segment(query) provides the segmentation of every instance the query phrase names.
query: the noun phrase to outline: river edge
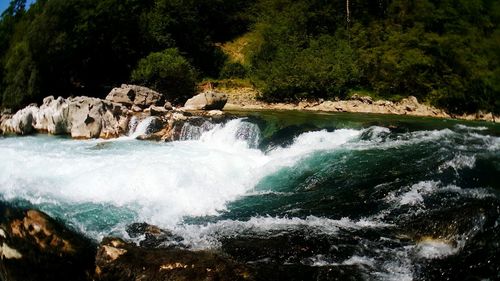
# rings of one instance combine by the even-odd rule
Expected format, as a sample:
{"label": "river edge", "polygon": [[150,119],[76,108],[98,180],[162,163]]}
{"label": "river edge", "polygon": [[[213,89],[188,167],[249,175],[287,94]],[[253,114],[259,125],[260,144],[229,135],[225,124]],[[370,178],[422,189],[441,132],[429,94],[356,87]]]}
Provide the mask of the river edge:
{"label": "river edge", "polygon": [[[263,110],[288,110],[318,112],[336,112],[365,113],[397,115],[406,115],[420,117],[427,117],[473,121],[486,121],[496,123],[500,121],[500,116],[490,113],[478,112],[474,114],[453,115],[448,113],[443,109],[439,109],[429,105],[421,103],[415,97],[411,96],[396,102],[385,100],[374,100],[368,96],[363,96],[356,94],[352,95],[350,99],[344,100],[306,100],[294,103],[290,102],[270,103],[258,99],[259,93],[257,90],[251,87],[219,87],[215,86],[213,90],[227,94],[228,100],[223,110],[234,111]],[[204,86],[207,88],[212,89],[212,86]]]}
{"label": "river edge", "polygon": [[43,132],[54,135],[69,135],[76,139],[103,138],[115,138],[130,134],[132,127],[137,125],[137,118],[151,117],[146,126],[148,136],[138,136],[142,139],[167,140],[175,140],[181,132],[179,128],[186,120],[201,117],[208,117],[212,119],[219,119],[225,115],[222,110],[231,111],[254,111],[261,110],[344,113],[382,114],[400,116],[408,116],[477,121],[485,121],[496,123],[500,118],[491,113],[478,112],[478,114],[454,116],[442,110],[419,102],[416,97],[410,96],[399,101],[374,100],[370,97],[354,94],[347,100],[326,101],[322,100],[312,101],[303,101],[296,103],[272,103],[264,102],[258,99],[259,93],[253,88],[222,88],[209,86],[204,88],[199,87],[199,93],[190,99],[181,107],[173,107],[165,96],[151,89],[141,86],[124,84],[119,88],[115,88],[103,99],[82,96],[66,98],[49,96],[44,99],[41,105],[31,104],[15,113],[5,112],[0,112],[0,133],[23,135]]}

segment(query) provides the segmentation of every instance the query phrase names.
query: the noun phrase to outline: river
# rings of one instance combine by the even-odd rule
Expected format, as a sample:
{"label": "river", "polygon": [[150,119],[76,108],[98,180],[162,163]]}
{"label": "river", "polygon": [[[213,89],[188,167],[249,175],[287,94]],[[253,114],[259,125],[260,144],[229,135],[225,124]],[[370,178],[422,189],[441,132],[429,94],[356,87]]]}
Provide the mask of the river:
{"label": "river", "polygon": [[[17,205],[38,208],[97,241],[111,235],[129,239],[125,226],[135,222],[147,222],[171,231],[180,239],[168,242],[192,249],[210,249],[223,252],[241,262],[256,264],[269,269],[269,280],[279,280],[286,276],[301,280],[436,280],[453,280],[500,279],[500,126],[492,123],[367,114],[282,112],[235,112],[235,117],[222,123],[185,124],[179,141],[163,143],[136,140],[131,135],[112,140],[80,140],[44,135],[21,137],[0,137],[0,199]],[[136,126],[145,130],[145,123]]]}

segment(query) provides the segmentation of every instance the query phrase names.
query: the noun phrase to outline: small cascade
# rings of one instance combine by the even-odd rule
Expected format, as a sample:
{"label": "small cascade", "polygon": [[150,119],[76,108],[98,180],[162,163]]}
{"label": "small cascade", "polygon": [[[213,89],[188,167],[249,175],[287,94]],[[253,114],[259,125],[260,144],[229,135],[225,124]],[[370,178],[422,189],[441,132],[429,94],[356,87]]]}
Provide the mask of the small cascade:
{"label": "small cascade", "polygon": [[201,135],[205,132],[212,130],[215,126],[216,125],[208,121],[205,121],[199,126],[188,123],[183,124],[180,135],[179,140],[183,141],[184,140],[196,140],[200,139]]}
{"label": "small cascade", "polygon": [[220,124],[216,125],[213,129],[205,132],[201,134],[200,140],[204,142],[210,143],[229,144],[233,144],[231,145],[242,143],[249,148],[255,148],[258,146],[260,139],[260,130],[257,125],[243,120],[245,119],[236,119],[232,120],[225,124]]}
{"label": "small cascade", "polygon": [[[134,121],[137,122],[137,125],[135,125],[135,129],[130,131],[129,132],[129,137],[134,138],[136,138],[142,135],[148,134],[148,131],[151,124],[154,119],[155,118],[150,116],[140,121]],[[131,128],[130,125],[131,126],[129,122],[129,129]],[[131,122],[131,124],[133,120],[132,118]]]}
{"label": "small cascade", "polygon": [[220,143],[233,144],[239,142],[244,142],[248,148],[257,148],[260,141],[260,130],[258,126],[243,119],[237,119],[229,121],[225,124],[215,124],[205,120],[201,125],[195,125],[191,123],[184,123],[180,134],[179,140],[183,141],[186,140],[200,140],[209,143]]}

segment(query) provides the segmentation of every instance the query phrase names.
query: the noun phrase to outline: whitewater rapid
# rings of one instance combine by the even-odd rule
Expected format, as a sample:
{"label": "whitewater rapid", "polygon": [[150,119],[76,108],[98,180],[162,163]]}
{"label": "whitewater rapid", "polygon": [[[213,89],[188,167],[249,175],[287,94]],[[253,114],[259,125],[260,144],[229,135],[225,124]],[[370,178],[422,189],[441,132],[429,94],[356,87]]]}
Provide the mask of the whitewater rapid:
{"label": "whitewater rapid", "polygon": [[[236,119],[224,124],[217,124],[194,139],[167,143],[153,143],[133,140],[140,133],[134,132],[131,136],[115,140],[74,140],[45,136],[3,139],[0,145],[0,192],[5,201],[26,200],[33,204],[45,206],[45,210],[50,214],[70,220],[73,225],[97,238],[107,235],[106,231],[113,231],[116,221],[102,222],[107,228],[97,233],[89,229],[93,227],[82,222],[77,212],[95,212],[98,217],[100,209],[118,210],[120,224],[144,221],[171,229],[185,217],[216,215],[225,209],[227,203],[251,191],[261,178],[286,165],[291,165],[303,156],[315,151],[329,149],[340,146],[359,135],[361,131],[345,129],[332,132],[322,131],[306,133],[299,136],[291,146],[277,149],[266,154],[252,146],[259,134],[254,125],[242,119]],[[147,121],[135,125],[139,130],[145,130]]]}
{"label": "whitewater rapid", "polygon": [[[262,257],[278,264],[289,263],[314,267],[356,266],[375,280],[413,280],[418,277],[422,261],[437,261],[457,255],[476,247],[467,243],[479,237],[481,231],[496,233],[495,213],[498,196],[494,189],[499,184],[494,178],[500,153],[500,138],[488,134],[488,128],[459,125],[427,130],[409,130],[372,125],[357,129],[300,130],[295,134],[288,132],[282,144],[271,143],[267,148],[263,146],[266,131],[246,118],[235,119],[222,123],[203,122],[199,124],[184,123],[178,141],[168,143],[141,141],[135,139],[149,132],[154,118],[132,119],[129,129],[130,134],[114,140],[78,140],[42,135],[36,136],[0,138],[0,199],[24,206],[37,208],[79,230],[97,241],[106,236],[114,235],[129,239],[126,226],[136,222],[147,222],[168,230],[182,239],[164,242],[196,249],[222,249],[237,257],[241,248],[246,261],[257,262]],[[449,216],[455,216],[457,210],[469,212],[450,221]],[[298,250],[289,254],[280,251],[289,246]],[[429,230],[428,222],[434,223],[434,228]],[[254,247],[255,241],[265,247]]]}

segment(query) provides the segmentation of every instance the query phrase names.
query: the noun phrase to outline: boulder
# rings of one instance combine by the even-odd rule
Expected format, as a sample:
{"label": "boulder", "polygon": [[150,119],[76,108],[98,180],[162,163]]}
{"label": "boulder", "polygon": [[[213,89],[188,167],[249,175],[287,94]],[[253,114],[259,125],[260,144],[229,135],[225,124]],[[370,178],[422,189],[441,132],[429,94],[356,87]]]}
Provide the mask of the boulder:
{"label": "boulder", "polygon": [[212,91],[208,91],[199,94],[193,97],[186,102],[184,106],[186,110],[222,110],[226,103],[228,98],[226,94]]}
{"label": "boulder", "polygon": [[403,108],[403,110],[411,112],[416,111],[420,106],[420,105],[416,97],[412,96],[408,96],[410,97],[404,98],[401,101],[397,104]]}
{"label": "boulder", "polygon": [[56,99],[52,96],[44,98],[43,102],[38,111],[36,118],[35,128],[39,131],[44,131],[50,134],[56,135],[67,134],[69,133],[68,114],[68,104],[67,100],[60,97]]}
{"label": "boulder", "polygon": [[16,208],[0,202],[0,280],[20,281],[73,280],[79,281],[90,280],[94,267],[96,248],[95,244],[81,235],[67,228],[42,212],[36,210]]}
{"label": "boulder", "polygon": [[133,102],[135,98],[135,91],[131,88],[127,87],[125,88],[113,88],[110,93],[106,96],[106,100],[108,100],[112,102],[119,103],[124,105],[129,106],[133,105]]}
{"label": "boulder", "polygon": [[152,105],[160,105],[164,99],[163,95],[151,89],[142,86],[122,84],[120,88],[113,88],[109,94],[107,95],[106,100],[116,103],[122,104],[129,107],[135,106],[142,109],[147,108]]}
{"label": "boulder", "polygon": [[4,133],[13,133],[21,135],[26,135],[30,134],[34,132],[34,116],[36,116],[38,112],[38,107],[32,104],[23,109],[20,110],[13,115],[9,118],[4,118],[0,125],[0,130]]}
{"label": "boulder", "polygon": [[248,270],[245,266],[234,261],[226,257],[207,251],[192,251],[181,249],[163,249],[139,247],[134,244],[124,242],[123,240],[115,238],[105,238],[100,245],[96,257],[96,266],[94,280],[99,281],[141,280],[146,281],[173,280],[218,280],[222,281],[227,280],[253,280]]}
{"label": "boulder", "polygon": [[123,123],[127,123],[121,119],[128,118],[127,110],[120,105],[115,104],[97,98],[83,97],[84,96],[71,99],[68,99],[68,124],[70,124],[70,128],[69,132],[73,138],[79,138],[84,139],[101,137],[102,138],[106,138],[117,137],[123,133],[126,129]]}
{"label": "boulder", "polygon": [[69,120],[71,127],[70,133],[73,138],[87,139],[90,138],[99,138],[102,127],[102,116],[104,113],[102,100],[84,97],[76,97],[70,101],[68,106]]}
{"label": "boulder", "polygon": [[139,243],[140,247],[153,248],[166,248],[181,247],[185,248],[185,245],[182,244],[183,238],[179,236],[175,235],[169,231],[161,229],[159,227],[145,223],[135,223],[127,226],[126,231],[130,238],[137,239],[142,238]]}

